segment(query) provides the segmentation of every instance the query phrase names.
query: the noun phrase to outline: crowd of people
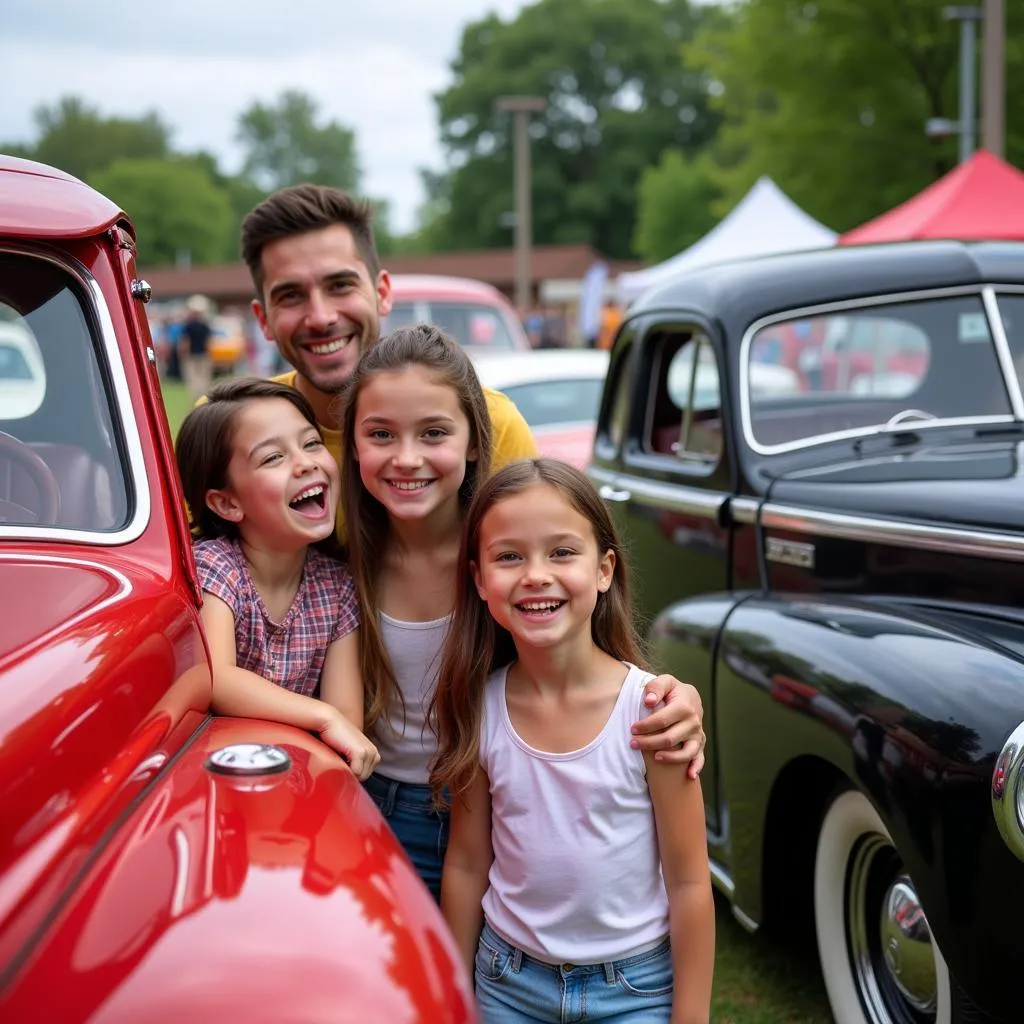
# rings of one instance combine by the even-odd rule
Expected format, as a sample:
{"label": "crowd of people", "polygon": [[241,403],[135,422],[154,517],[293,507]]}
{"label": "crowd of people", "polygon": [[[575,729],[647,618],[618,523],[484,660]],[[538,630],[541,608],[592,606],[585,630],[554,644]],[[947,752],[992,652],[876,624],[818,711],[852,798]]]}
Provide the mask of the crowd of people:
{"label": "crowd of people", "polygon": [[[586,475],[560,462],[538,458],[528,426],[507,396],[482,388],[466,352],[434,325],[406,326],[380,338],[380,321],[391,309],[391,281],[376,254],[368,206],[332,188],[304,185],[278,191],[254,208],[243,224],[242,249],[255,289],[254,317],[291,369],[272,379],[245,377],[207,386],[177,435],[177,458],[192,518],[213,670],[213,704],[218,713],[274,720],[317,732],[362,781],[440,906],[474,980],[481,1019],[488,1023],[560,1020],[567,1005],[587,1020],[708,1021],[714,953],[714,920],[700,783],[704,740],[699,695],[682,681],[650,672],[633,625],[627,560],[613,523]],[[184,331],[183,357],[199,355],[201,330]]]}

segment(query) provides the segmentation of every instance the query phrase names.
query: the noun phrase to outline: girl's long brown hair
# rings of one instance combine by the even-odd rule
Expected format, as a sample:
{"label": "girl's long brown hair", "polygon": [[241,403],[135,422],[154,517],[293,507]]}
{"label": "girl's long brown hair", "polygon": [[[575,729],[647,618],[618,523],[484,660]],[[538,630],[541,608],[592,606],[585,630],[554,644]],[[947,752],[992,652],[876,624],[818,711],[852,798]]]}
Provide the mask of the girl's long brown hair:
{"label": "girl's long brown hair", "polygon": [[459,560],[456,605],[442,654],[438,681],[431,707],[431,718],[438,735],[439,749],[431,768],[430,782],[437,802],[444,802],[443,793],[446,788],[454,795],[462,795],[472,782],[478,765],[484,686],[491,672],[516,660],[511,635],[493,620],[485,602],[479,598],[472,576],[472,564],[478,561],[481,525],[487,513],[500,502],[538,483],[554,487],[566,501],[591,524],[600,555],[612,550],[616,561],[609,591],[599,594],[590,625],[594,644],[614,658],[646,668],[647,663],[632,613],[629,574],[622,544],[607,509],[586,475],[568,464],[556,460],[541,458],[516,462],[502,469],[480,486],[466,516]]}
{"label": "girl's long brown hair", "polygon": [[355,427],[358,399],[365,384],[379,373],[399,371],[413,365],[424,367],[455,392],[470,425],[470,448],[477,451],[476,461],[468,462],[458,497],[461,510],[465,513],[479,484],[490,473],[491,427],[486,401],[471,361],[462,348],[438,328],[424,324],[395,330],[364,353],[342,396],[340,422],[344,452],[342,462],[342,497],[348,537],[348,565],[356,586],[360,609],[359,659],[365,690],[365,730],[368,735],[381,723],[386,723],[393,701],[404,705],[391,662],[384,646],[377,613],[376,596],[391,528],[387,511],[364,487],[355,455]]}

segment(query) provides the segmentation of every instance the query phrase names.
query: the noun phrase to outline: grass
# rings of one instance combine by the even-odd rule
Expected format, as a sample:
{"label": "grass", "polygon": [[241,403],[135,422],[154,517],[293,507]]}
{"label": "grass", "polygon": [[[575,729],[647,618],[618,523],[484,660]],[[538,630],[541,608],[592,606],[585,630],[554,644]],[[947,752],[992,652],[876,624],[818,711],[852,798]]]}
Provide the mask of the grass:
{"label": "grass", "polygon": [[182,421],[192,406],[193,402],[184,383],[180,381],[163,379],[162,384],[162,393],[172,435],[174,438]]}
{"label": "grass", "polygon": [[[752,936],[745,932],[733,918],[726,901],[716,895],[716,973],[711,1019],[717,1024],[828,1024],[831,1018],[816,957],[811,950],[800,951],[760,934]],[[163,395],[172,434],[176,434],[181,422],[193,404],[185,385],[180,381],[164,380]]]}
{"label": "grass", "polygon": [[732,917],[727,901],[716,895],[716,965],[711,1020],[716,1024],[827,1024],[834,1019],[829,1008],[816,956],[811,949],[797,949],[790,941],[780,942],[765,934],[748,935]]}

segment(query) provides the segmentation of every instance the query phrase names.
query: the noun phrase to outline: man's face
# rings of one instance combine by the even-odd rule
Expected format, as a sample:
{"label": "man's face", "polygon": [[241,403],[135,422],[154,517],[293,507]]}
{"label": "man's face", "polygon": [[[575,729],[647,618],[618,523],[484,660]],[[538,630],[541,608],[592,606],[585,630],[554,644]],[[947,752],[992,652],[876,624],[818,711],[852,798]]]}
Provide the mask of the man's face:
{"label": "man's face", "polygon": [[282,355],[314,388],[328,395],[338,394],[352,374],[362,352],[379,339],[381,317],[391,309],[391,282],[385,270],[379,273],[375,281],[360,256],[350,229],[342,224],[283,238],[267,244],[262,251],[263,302],[254,301],[253,310],[267,339],[276,342]]}

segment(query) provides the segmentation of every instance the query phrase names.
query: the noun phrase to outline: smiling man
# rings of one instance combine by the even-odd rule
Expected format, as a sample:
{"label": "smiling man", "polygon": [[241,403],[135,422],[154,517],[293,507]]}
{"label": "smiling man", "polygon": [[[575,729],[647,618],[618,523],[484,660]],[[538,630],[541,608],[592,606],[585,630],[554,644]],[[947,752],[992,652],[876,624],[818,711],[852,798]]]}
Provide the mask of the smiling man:
{"label": "smiling man", "polygon": [[[274,192],[247,215],[242,226],[242,254],[252,276],[256,296],[252,309],[267,339],[276,343],[283,357],[295,369],[274,379],[297,389],[312,405],[326,445],[340,466],[342,451],[336,399],[351,376],[362,353],[380,339],[380,320],[391,311],[391,278],[380,264],[371,227],[372,211],[369,204],[328,186],[301,184]],[[693,775],[703,766],[702,706],[696,689],[664,674],[647,685],[648,706],[664,701],[665,706],[636,724],[637,745],[677,764],[689,763]],[[492,469],[538,453],[528,426],[512,401],[499,392],[484,389],[492,427]],[[344,537],[344,524],[339,504],[337,523],[339,536]]]}

